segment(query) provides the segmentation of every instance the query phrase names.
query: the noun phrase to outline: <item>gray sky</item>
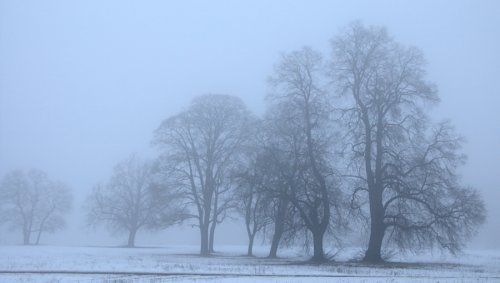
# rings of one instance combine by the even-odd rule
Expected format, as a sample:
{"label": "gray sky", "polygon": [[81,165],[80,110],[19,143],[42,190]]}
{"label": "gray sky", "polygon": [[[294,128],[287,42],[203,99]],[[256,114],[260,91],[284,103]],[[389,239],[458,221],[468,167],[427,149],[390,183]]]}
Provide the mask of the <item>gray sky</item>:
{"label": "gray sky", "polygon": [[[113,165],[134,152],[147,156],[155,156],[150,144],[153,131],[163,119],[183,109],[195,95],[210,93],[225,93],[241,96],[253,112],[262,113],[267,88],[266,81],[280,53],[309,45],[329,55],[329,40],[342,27],[358,19],[369,25],[385,25],[397,41],[422,49],[428,62],[428,78],[439,86],[442,103],[432,111],[439,118],[450,118],[468,141],[464,149],[470,160],[462,170],[464,182],[481,190],[489,212],[488,221],[474,242],[475,246],[500,248],[500,208],[497,203],[500,198],[500,60],[500,1],[492,1],[196,1],[14,1],[0,0],[0,176],[13,169],[41,168],[52,177],[68,183],[76,193],[75,212],[80,212],[80,200],[96,182],[105,180],[110,176]],[[59,238],[70,244],[76,244],[81,224],[72,224]],[[195,245],[198,231],[185,226],[181,231]]]}

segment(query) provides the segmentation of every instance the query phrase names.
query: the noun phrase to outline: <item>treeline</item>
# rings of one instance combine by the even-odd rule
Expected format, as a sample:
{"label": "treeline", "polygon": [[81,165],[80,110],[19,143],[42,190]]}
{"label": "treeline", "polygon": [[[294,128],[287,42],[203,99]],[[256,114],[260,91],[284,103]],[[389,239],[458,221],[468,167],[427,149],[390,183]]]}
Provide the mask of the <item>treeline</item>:
{"label": "treeline", "polygon": [[[139,229],[161,229],[183,221],[193,220],[200,233],[200,255],[209,255],[214,251],[215,228],[227,218],[239,214],[244,220],[249,240],[248,254],[252,255],[253,242],[259,233],[267,235],[271,245],[269,256],[276,257],[278,249],[283,244],[300,243],[313,247],[313,261],[326,261],[323,243],[334,245],[354,228],[362,227],[370,234],[364,260],[370,262],[382,262],[383,246],[417,251],[423,248],[435,247],[457,252],[485,220],[485,207],[477,191],[460,183],[457,168],[465,162],[465,156],[460,152],[462,140],[449,122],[433,123],[426,110],[439,101],[435,85],[426,80],[424,59],[420,50],[399,44],[382,28],[353,23],[331,40],[331,54],[326,56],[308,47],[282,55],[269,80],[270,90],[267,109],[262,118],[252,115],[238,97],[227,95],[206,95],[195,98],[186,110],[164,120],[155,132],[152,142],[160,154],[154,161],[142,161],[134,155],[117,165],[109,182],[95,186],[85,205],[89,224],[103,223],[112,230],[129,232],[128,246],[133,246],[136,233]],[[24,192],[36,188],[36,182],[24,184],[27,177],[19,173],[10,173],[1,185],[5,219],[22,226],[24,235],[32,232],[23,214],[27,209]],[[36,231],[50,230],[39,225],[38,219]],[[66,208],[57,210],[64,214]]]}

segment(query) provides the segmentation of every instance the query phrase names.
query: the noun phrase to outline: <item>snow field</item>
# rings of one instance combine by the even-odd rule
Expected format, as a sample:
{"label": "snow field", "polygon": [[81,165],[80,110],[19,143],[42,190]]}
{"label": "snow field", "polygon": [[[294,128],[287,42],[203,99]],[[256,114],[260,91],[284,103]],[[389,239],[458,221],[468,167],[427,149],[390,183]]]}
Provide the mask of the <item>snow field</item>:
{"label": "snow field", "polygon": [[289,249],[284,251],[278,259],[265,259],[267,247],[258,247],[256,251],[257,257],[245,257],[245,246],[229,246],[219,247],[218,252],[212,257],[200,257],[196,246],[147,247],[141,248],[97,247],[14,246],[0,246],[0,282],[281,282],[329,282],[333,279],[337,282],[493,282],[500,282],[500,251],[468,251],[457,257],[443,254],[407,255],[397,255],[384,265],[370,265],[347,261],[360,250],[354,249],[346,249],[339,253],[335,262],[318,265],[307,262],[308,257],[299,250]]}

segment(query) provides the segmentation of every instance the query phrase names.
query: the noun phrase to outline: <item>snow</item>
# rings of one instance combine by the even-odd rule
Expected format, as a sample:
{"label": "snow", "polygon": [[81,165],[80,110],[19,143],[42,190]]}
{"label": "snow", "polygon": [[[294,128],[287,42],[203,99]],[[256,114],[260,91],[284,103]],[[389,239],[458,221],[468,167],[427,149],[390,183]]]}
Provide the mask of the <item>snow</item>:
{"label": "snow", "polygon": [[500,250],[470,250],[456,257],[440,253],[430,253],[416,256],[412,254],[395,255],[387,265],[370,265],[349,261],[358,253],[359,249],[344,249],[336,257],[336,262],[318,265],[307,262],[308,257],[300,250],[289,249],[281,253],[278,259],[265,259],[267,247],[256,247],[256,257],[245,257],[246,246],[228,246],[218,247],[218,252],[212,257],[201,257],[197,255],[198,250],[197,246],[174,246],[131,248],[109,247],[67,247],[45,246],[0,246],[0,282],[181,282],[331,282],[333,278],[335,282],[427,282],[431,281],[448,282],[500,282]]}

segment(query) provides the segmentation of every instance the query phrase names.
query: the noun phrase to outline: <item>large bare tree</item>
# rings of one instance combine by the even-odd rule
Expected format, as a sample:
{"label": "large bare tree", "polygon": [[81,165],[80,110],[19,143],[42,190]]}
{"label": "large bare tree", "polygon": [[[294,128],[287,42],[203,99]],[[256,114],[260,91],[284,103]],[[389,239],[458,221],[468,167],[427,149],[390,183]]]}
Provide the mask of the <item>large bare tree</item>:
{"label": "large bare tree", "polygon": [[438,101],[436,87],[425,80],[424,60],[420,51],[415,48],[405,47],[395,42],[383,28],[366,27],[357,22],[346,28],[344,32],[332,40],[333,56],[331,67],[334,83],[343,97],[347,98],[341,114],[347,133],[345,139],[351,161],[348,175],[353,181],[353,201],[362,200],[367,195],[370,218],[370,237],[364,260],[371,262],[382,262],[381,250],[384,242],[397,244],[401,248],[418,249],[436,244],[455,252],[467,237],[484,221],[485,210],[477,192],[461,185],[456,173],[456,167],[464,161],[463,156],[458,152],[461,142],[448,123],[431,124],[424,110]]}
{"label": "large bare tree", "polygon": [[142,161],[133,154],[127,159],[119,163],[115,166],[113,174],[108,183],[104,185],[96,185],[87,200],[86,206],[87,210],[87,220],[89,225],[105,224],[107,228],[116,233],[128,231],[127,247],[134,247],[137,232],[141,229],[158,229],[167,227],[183,220],[186,212],[177,200],[177,196],[163,184],[156,174],[154,165],[150,162]]}
{"label": "large bare tree", "polygon": [[65,227],[65,215],[70,211],[72,203],[72,196],[68,187],[64,183],[51,181],[45,173],[39,170],[31,170],[26,173],[19,170],[8,173],[4,178],[0,186],[1,214],[2,221],[9,223],[12,229],[20,229],[23,234],[23,244],[28,245],[32,243],[32,236],[36,234],[36,239],[35,244],[39,244],[41,236],[43,232],[54,232]]}
{"label": "large bare tree", "polygon": [[203,95],[194,99],[188,109],[165,120],[156,131],[154,141],[163,151],[160,161],[164,174],[169,177],[171,186],[176,188],[184,193],[186,202],[192,205],[194,212],[191,216],[196,219],[200,230],[200,255],[209,255],[214,240],[215,226],[221,222],[231,204],[231,194],[227,193],[231,189],[230,178],[230,170],[239,160],[243,145],[252,132],[251,123],[251,116],[242,101],[237,97],[226,95]]}
{"label": "large bare tree", "polygon": [[329,150],[333,141],[330,126],[330,101],[327,94],[321,86],[323,79],[324,68],[321,54],[308,47],[283,55],[281,60],[276,66],[274,74],[270,80],[273,90],[269,97],[277,106],[271,110],[274,112],[274,134],[278,137],[276,149],[282,152],[281,156],[288,156],[284,161],[289,164],[282,166],[282,170],[287,171],[286,184],[290,188],[288,195],[291,202],[296,208],[305,226],[312,234],[314,250],[313,261],[324,261],[323,238],[330,224],[331,216],[331,204],[335,198],[334,193],[333,170],[331,163],[333,156]]}

